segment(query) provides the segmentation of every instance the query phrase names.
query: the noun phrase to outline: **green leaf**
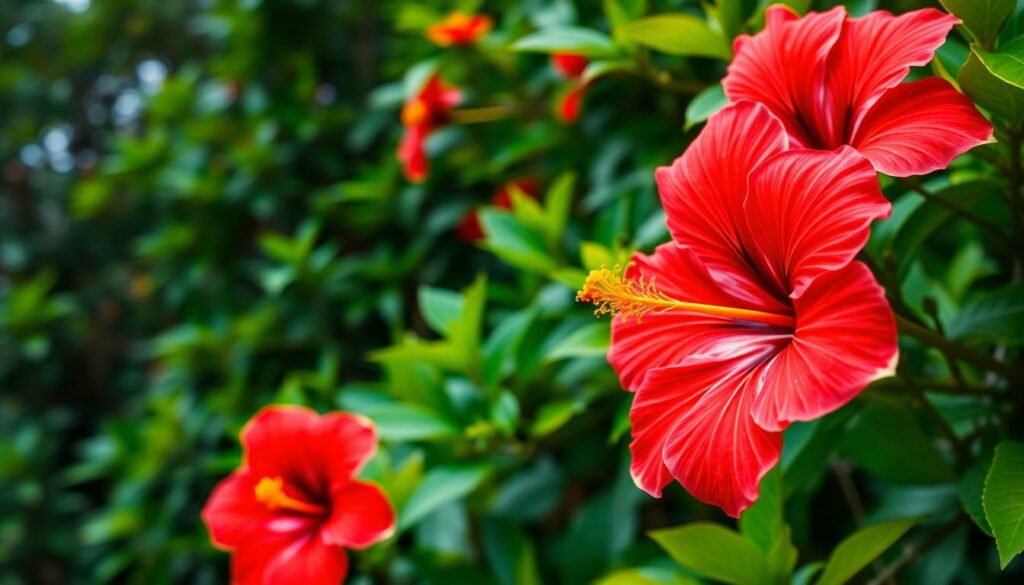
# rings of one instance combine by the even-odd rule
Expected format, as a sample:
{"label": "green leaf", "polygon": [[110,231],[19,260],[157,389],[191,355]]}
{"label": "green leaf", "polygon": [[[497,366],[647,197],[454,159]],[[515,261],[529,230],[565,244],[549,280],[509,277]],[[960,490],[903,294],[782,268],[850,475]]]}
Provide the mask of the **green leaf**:
{"label": "green leaf", "polygon": [[437,414],[425,408],[402,403],[393,403],[374,406],[366,410],[364,414],[373,420],[382,440],[405,441],[425,440],[459,436],[459,428],[443,419]]}
{"label": "green leaf", "polygon": [[680,14],[664,14],[645,18],[631,23],[623,28],[623,32],[630,40],[644,46],[669,54],[681,56],[701,56],[729,60],[731,56],[731,50],[726,39],[718,32],[712,29],[707,22],[695,16]]}
{"label": "green leaf", "polygon": [[552,433],[559,429],[567,423],[575,416],[585,410],[588,400],[584,398],[572,398],[548,403],[541,407],[533,424],[530,431],[531,436],[538,437],[544,436]]}
{"label": "green leaf", "polygon": [[1002,46],[997,52],[986,51],[976,47],[974,51],[988,70],[999,79],[1018,88],[1024,89],[1024,37],[1019,37]]}
{"label": "green leaf", "polygon": [[699,585],[697,581],[689,577],[684,576],[669,569],[660,567],[637,567],[635,568],[621,569],[608,574],[596,581],[593,585]]}
{"label": "green leaf", "polygon": [[736,585],[759,585],[765,582],[770,570],[765,556],[754,543],[734,531],[717,524],[709,523],[692,523],[681,527],[654,531],[649,534],[671,557],[685,567],[704,577]]}
{"label": "green leaf", "polygon": [[581,79],[583,83],[587,83],[604,76],[620,72],[631,73],[636,71],[637,67],[635,61],[631,59],[612,59],[610,60],[598,60],[590,62],[585,69],[582,75]]}
{"label": "green leaf", "polygon": [[438,333],[447,337],[453,324],[457,322],[463,310],[464,300],[461,294],[453,291],[424,286],[419,289],[419,305],[424,318],[429,326]]}
{"label": "green leaf", "polygon": [[959,487],[959,496],[964,509],[979,528],[988,535],[992,536],[992,529],[985,515],[982,501],[985,481],[987,475],[992,463],[991,456],[978,461],[968,469],[961,479]]}
{"label": "green leaf", "polygon": [[881,478],[895,483],[908,484],[923,484],[949,482],[956,477],[949,465],[938,452],[917,418],[917,411],[912,407],[896,401],[879,399],[874,401],[859,414],[843,437],[842,449],[861,466]]}
{"label": "green leaf", "polygon": [[575,174],[571,172],[565,172],[558,177],[547,191],[544,200],[544,212],[547,230],[548,245],[552,247],[558,245],[564,238],[564,234],[573,199],[573,194],[576,178]]}
{"label": "green leaf", "polygon": [[610,342],[610,319],[599,320],[595,318],[593,322],[577,329],[558,342],[545,356],[547,360],[552,361],[572,357],[600,357],[606,355]]}
{"label": "green leaf", "polygon": [[1024,90],[1007,83],[992,74],[982,62],[976,51],[972,51],[960,72],[959,81],[962,90],[976,103],[997,118],[1005,121],[1012,128],[1018,128],[1024,120]]}
{"label": "green leaf", "polygon": [[685,124],[684,128],[687,130],[698,124],[705,122],[709,117],[727,105],[728,101],[721,84],[716,84],[703,91],[693,98],[687,107],[685,115]]}
{"label": "green leaf", "polygon": [[487,237],[484,245],[500,258],[515,266],[532,271],[545,273],[556,268],[557,265],[545,248],[544,239],[535,232],[520,224],[511,214],[492,209],[485,209],[480,214],[483,230]]}
{"label": "green leaf", "polygon": [[398,527],[400,531],[404,531],[431,513],[444,505],[461,499],[477,488],[492,470],[491,466],[479,464],[471,466],[444,466],[431,469],[425,476],[422,482],[411,495],[405,507],[400,513]]}
{"label": "green leaf", "polygon": [[939,0],[946,10],[961,20],[964,27],[968,29],[977,41],[984,47],[991,47],[1006,21],[1012,14],[1016,5],[1016,0]]}
{"label": "green leaf", "polygon": [[743,25],[747,17],[747,3],[743,0],[716,0],[716,7],[717,19],[725,33],[730,39],[734,38],[742,31]]}
{"label": "green leaf", "polygon": [[1024,344],[1024,285],[1017,283],[975,298],[966,303],[947,325],[947,334],[950,339],[964,340],[987,341],[1017,345]]}
{"label": "green leaf", "polygon": [[1000,559],[1001,568],[1005,568],[1024,548],[1024,444],[1012,441],[1004,441],[995,449],[995,455],[984,485],[983,504],[985,515],[990,524],[995,537]]}
{"label": "green leaf", "polygon": [[614,57],[619,53],[611,38],[602,32],[582,27],[560,26],[545,28],[521,38],[511,45],[514,51],[547,53],[566,52],[576,53],[588,57]]}
{"label": "green leaf", "polygon": [[805,493],[811,490],[819,483],[827,468],[827,463],[845,431],[847,422],[852,415],[851,408],[845,408],[823,418],[812,421],[794,423],[784,432],[783,451],[780,462],[783,473],[783,492],[786,497],[796,493]]}
{"label": "green leaf", "polygon": [[863,528],[841,542],[831,554],[817,585],[841,585],[853,577],[862,569],[891,546],[918,522],[920,518],[910,518],[883,523]]}
{"label": "green leaf", "polygon": [[742,534],[757,545],[766,556],[772,578],[776,582],[787,581],[797,559],[798,552],[791,542],[790,532],[783,515],[784,505],[780,469],[778,465],[761,479],[759,498],[755,504],[743,512],[739,521],[739,527]]}

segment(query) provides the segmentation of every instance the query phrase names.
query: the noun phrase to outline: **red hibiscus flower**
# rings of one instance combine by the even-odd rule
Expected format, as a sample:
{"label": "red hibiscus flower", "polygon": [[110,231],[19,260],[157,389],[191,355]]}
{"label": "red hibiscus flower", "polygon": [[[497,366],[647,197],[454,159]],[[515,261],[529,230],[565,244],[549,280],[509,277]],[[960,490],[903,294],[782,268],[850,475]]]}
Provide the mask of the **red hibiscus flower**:
{"label": "red hibiscus flower", "polygon": [[429,26],[426,31],[427,38],[436,45],[443,47],[454,45],[463,46],[474,44],[491,30],[493,23],[490,17],[483,15],[470,15],[460,12],[455,12],[450,14],[442,21]]}
{"label": "red hibiscus flower", "polygon": [[943,79],[933,77],[901,84],[912,66],[926,65],[958,19],[933,9],[922,9],[899,16],[880,10],[861,18],[849,18],[842,6],[825,13],[811,13],[801,19],[784,6],[774,6],[766,12],[766,28],[756,35],[736,38],[735,57],[722,84],[731,101],[748,100],[762,103],[781,119],[795,146],[831,150],[847,144],[861,152],[879,172],[900,177],[927,173],[946,167],[953,158],[990,139],[993,130],[969,100]]}
{"label": "red hibiscus flower", "polygon": [[339,411],[321,416],[305,408],[271,406],[260,411],[240,433],[244,452],[242,465],[214,489],[201,515],[216,546],[232,551],[232,582],[241,585],[262,585],[266,583],[287,583],[309,585],[338,585],[346,575],[348,563],[345,548],[363,549],[390,536],[394,526],[394,512],[385,494],[376,485],[353,479],[376,450],[377,437],[369,420]]}
{"label": "red hibiscus flower", "polygon": [[570,53],[555,53],[551,55],[551,61],[554,68],[563,76],[570,79],[574,79],[581,76],[589,63],[588,59],[581,55]]}
{"label": "red hibiscus flower", "polygon": [[674,478],[696,497],[736,517],[757,498],[760,478],[779,460],[782,432],[791,422],[815,419],[844,405],[873,380],[891,374],[898,354],[895,321],[881,289],[865,266],[852,259],[868,239],[870,221],[889,215],[891,206],[881,194],[873,167],[849,146],[834,151],[790,150],[784,126],[763,105],[740,101],[712,117],[693,145],[670,167],[659,168],[656,177],[673,242],[662,245],[651,255],[636,254],[624,275],[605,269],[592,272],[578,297],[598,304],[598,313],[619,313],[613,322],[609,359],[626,389],[636,393],[630,415],[632,426],[632,474],[638,486],[655,496]]}
{"label": "red hibiscus flower", "polygon": [[[524,178],[508,182],[500,187],[492,196],[491,205],[496,208],[508,210],[512,208],[511,188],[517,189],[527,196],[536,199],[539,191],[537,183],[531,179]],[[480,208],[476,208],[465,214],[456,228],[456,233],[459,238],[467,242],[472,243],[483,239],[484,235],[479,217]]]}
{"label": "red hibiscus flower", "polygon": [[451,110],[461,101],[462,93],[460,89],[445,84],[436,72],[424,84],[417,93],[406,101],[401,112],[401,119],[405,131],[395,154],[402,165],[403,172],[407,179],[414,182],[422,182],[427,178],[429,171],[429,163],[425,148],[425,142],[431,133],[448,122]]}
{"label": "red hibiscus flower", "polygon": [[581,112],[582,101],[589,85],[583,81],[582,76],[589,62],[585,56],[571,53],[553,53],[551,57],[552,66],[561,75],[571,81],[567,90],[560,95],[555,106],[555,112],[558,119],[562,122],[568,124],[574,123],[578,118]]}

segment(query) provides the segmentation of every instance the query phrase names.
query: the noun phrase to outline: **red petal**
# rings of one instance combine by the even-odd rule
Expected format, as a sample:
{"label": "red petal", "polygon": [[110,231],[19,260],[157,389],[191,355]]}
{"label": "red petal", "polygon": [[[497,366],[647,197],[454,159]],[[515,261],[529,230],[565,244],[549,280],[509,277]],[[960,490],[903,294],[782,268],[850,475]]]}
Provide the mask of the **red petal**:
{"label": "red petal", "polygon": [[852,148],[844,147],[835,152],[803,150],[789,151],[771,158],[751,174],[749,194],[743,208],[748,223],[744,239],[751,262],[755,262],[762,273],[795,298],[820,274],[843,267],[852,260],[868,240],[870,221],[889,216],[892,207],[880,190],[876,174],[870,163]]}
{"label": "red petal", "polygon": [[567,78],[577,78],[583,73],[589,63],[588,59],[581,55],[570,53],[555,53],[551,55],[551,62],[555,69],[563,76]]}
{"label": "red petal", "polygon": [[559,99],[556,110],[557,115],[560,121],[564,123],[574,123],[578,118],[581,112],[581,104],[586,91],[587,85],[580,84],[572,87]]}
{"label": "red petal", "polygon": [[958,22],[956,18],[931,8],[913,11],[896,17],[887,11],[874,11],[863,17],[849,20],[829,59],[828,72],[831,97],[837,116],[844,116],[852,123],[863,116],[867,109],[889,89],[895,87],[908,75],[910,67],[926,65],[944,42],[949,30]]}
{"label": "red petal", "polygon": [[817,278],[795,302],[798,324],[792,342],[765,368],[757,398],[753,404],[753,419],[767,430],[781,430],[794,421],[806,421],[820,417],[843,406],[874,380],[893,375],[898,357],[897,332],[893,315],[882,290],[868,269],[861,262],[854,262],[841,270],[824,274]]}
{"label": "red petal", "polygon": [[757,499],[759,479],[777,462],[781,449],[781,434],[766,431],[755,424],[749,412],[754,396],[757,366],[771,355],[785,338],[776,339],[751,337],[746,347],[737,346],[736,355],[730,359],[694,359],[681,366],[657,369],[650,373],[636,395],[630,415],[634,438],[631,448],[633,459],[631,471],[639,487],[657,496],[670,475],[680,482],[692,495],[704,502],[718,506],[733,518]]}
{"label": "red petal", "polygon": [[201,514],[203,520],[210,532],[212,542],[217,546],[228,549],[242,546],[249,542],[261,539],[268,535],[279,535],[288,540],[312,531],[317,519],[305,516],[273,513],[255,498],[255,486],[261,477],[246,471],[236,471],[218,484],[209,498]]}
{"label": "red petal", "polygon": [[[615,317],[612,326],[612,344],[607,358],[620,377],[623,387],[634,392],[643,383],[643,378],[651,369],[678,364],[692,354],[712,355],[728,349],[734,343],[733,336],[742,334],[744,330],[728,319],[672,311],[647,313],[640,321],[631,317]],[[693,251],[684,246],[670,242],[658,247],[653,255],[636,254],[625,276],[630,279],[655,280],[658,290],[672,298],[682,301],[787,313],[790,309],[769,296],[744,273],[717,273],[717,280],[704,266]]]}
{"label": "red petal", "polygon": [[666,211],[668,228],[674,240],[691,248],[710,270],[744,274],[748,269],[746,258],[740,247],[739,228],[743,222],[742,202],[746,194],[748,173],[764,159],[787,149],[787,138],[782,125],[763,105],[741,102],[727,107],[710,118],[705,128],[689,148],[668,167],[660,167],[656,173],[659,194]]}
{"label": "red petal", "polygon": [[259,477],[281,476],[286,482],[302,492],[305,499],[316,502],[325,499],[330,486],[345,483],[355,476],[376,450],[376,434],[370,422],[366,419],[345,413],[335,412],[320,417],[313,411],[305,408],[286,406],[272,406],[262,410],[248,423],[242,433],[246,464],[252,475]]}
{"label": "red petal", "polygon": [[326,543],[357,549],[362,549],[388,538],[394,532],[395,518],[394,509],[384,492],[376,485],[364,482],[354,481],[335,490],[332,495],[332,515],[323,528],[322,535]]}
{"label": "red petal", "polygon": [[396,156],[401,164],[403,173],[408,180],[414,182],[421,182],[427,179],[429,171],[429,163],[424,145],[427,135],[426,131],[418,127],[407,127],[397,150]]}
{"label": "red petal", "polygon": [[723,82],[724,91],[731,101],[747,100],[764,104],[781,120],[789,134],[802,145],[813,146],[819,142],[819,135],[831,135],[830,122],[821,102],[829,53],[839,38],[846,15],[845,9],[838,7],[826,13],[812,13],[800,19],[785,6],[773,6],[766,11],[766,28],[756,35],[738,37],[735,44],[735,57]]}
{"label": "red petal", "polygon": [[955,157],[992,138],[992,126],[975,108],[972,102],[943,79],[933,77],[897,86],[885,93],[862,119],[850,142],[863,154],[870,159],[877,170],[886,174],[900,177],[924,174],[945,168]]}
{"label": "red petal", "polygon": [[263,577],[263,584],[300,585],[339,585],[346,575],[348,567],[348,558],[343,548],[329,545],[316,535],[293,543],[281,551],[267,563]]}

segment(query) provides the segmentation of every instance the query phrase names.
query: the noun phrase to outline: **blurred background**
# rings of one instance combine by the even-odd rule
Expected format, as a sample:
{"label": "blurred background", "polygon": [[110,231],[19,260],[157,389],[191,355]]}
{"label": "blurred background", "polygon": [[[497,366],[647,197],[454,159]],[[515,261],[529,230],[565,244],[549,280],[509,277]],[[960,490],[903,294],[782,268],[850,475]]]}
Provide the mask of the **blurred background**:
{"label": "blurred background", "polygon": [[[609,32],[619,20],[664,12],[704,13],[697,0],[603,1],[187,0],[0,0],[0,584],[227,583],[228,556],[212,549],[198,514],[214,484],[239,464],[238,429],[262,405],[286,402],[366,413],[378,423],[384,444],[363,476],[383,484],[401,512],[398,536],[353,558],[353,583],[697,583],[660,552],[643,531],[695,520],[726,520],[673,486],[662,500],[649,499],[628,477],[628,397],[604,359],[609,325],[573,299],[586,271],[667,240],[652,170],[678,156],[721,97],[713,91],[727,63],[708,54],[682,58],[639,51],[630,63],[590,72],[579,119],[567,122],[558,112],[572,83],[542,54],[508,50],[514,39],[549,26],[578,25]],[[931,427],[895,400],[858,428],[850,412],[797,430],[807,441],[787,440],[787,513],[803,560],[819,560],[860,521],[947,509],[957,496],[946,461],[929,444]],[[398,112],[410,94],[410,72],[434,70],[464,91],[463,113],[429,138],[430,178],[417,185],[404,179],[394,153],[403,131]],[[996,558],[991,539],[962,524],[901,577],[899,583],[996,583]],[[439,48],[424,38],[424,28],[455,9],[490,14],[494,29],[474,47]],[[916,426],[925,438],[905,460],[885,457],[890,437],[874,429]],[[917,8],[931,2],[857,0],[851,10]],[[515,206],[495,194],[516,181]],[[1021,583],[1019,562],[998,583]]]}

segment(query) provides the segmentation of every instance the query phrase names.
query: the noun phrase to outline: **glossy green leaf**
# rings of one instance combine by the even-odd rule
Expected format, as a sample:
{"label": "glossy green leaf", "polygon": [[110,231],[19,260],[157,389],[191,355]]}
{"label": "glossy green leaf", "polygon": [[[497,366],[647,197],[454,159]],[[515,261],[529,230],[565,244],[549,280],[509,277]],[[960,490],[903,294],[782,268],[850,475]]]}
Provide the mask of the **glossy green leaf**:
{"label": "glossy green leaf", "polygon": [[403,403],[392,403],[369,408],[364,414],[373,421],[382,440],[404,441],[427,440],[458,436],[459,431],[458,427],[425,408]]}
{"label": "glossy green leaf", "polygon": [[419,305],[425,319],[432,329],[441,334],[447,336],[453,324],[457,322],[463,311],[464,299],[458,292],[424,286],[419,289]]}
{"label": "glossy green leaf", "polygon": [[1016,0],[940,0],[941,4],[952,14],[958,17],[974,37],[982,46],[991,47],[1003,26],[1016,7]]}
{"label": "glossy green leaf", "polygon": [[998,119],[1003,121],[1011,127],[1017,129],[1024,121],[1024,90],[1008,83],[993,75],[982,62],[976,51],[972,51],[960,72],[959,81],[962,89],[971,99]]}
{"label": "glossy green leaf", "polygon": [[766,558],[756,544],[724,526],[710,523],[694,523],[675,528],[659,530],[648,533],[671,557],[685,567],[704,577],[735,585],[760,585],[766,583],[770,572]]}
{"label": "glossy green leaf", "polygon": [[422,481],[410,497],[404,509],[400,511],[398,523],[399,530],[405,530],[445,504],[462,499],[478,487],[486,478],[491,471],[491,466],[481,464],[469,466],[444,466],[436,467],[427,472]]}
{"label": "glossy green leaf", "polygon": [[501,211],[487,209],[480,213],[483,230],[487,237],[484,245],[498,256],[513,265],[532,271],[545,272],[555,269],[557,265],[545,247],[544,237],[517,222],[515,216]]}
{"label": "glossy green leaf", "polygon": [[992,463],[991,456],[977,462],[968,469],[961,479],[959,486],[959,496],[964,509],[979,528],[987,534],[992,535],[992,529],[985,515],[983,504],[983,496],[985,481]]}
{"label": "glossy green leaf", "polygon": [[704,90],[692,99],[687,107],[685,115],[685,129],[689,129],[696,125],[704,122],[712,115],[717,112],[728,104],[728,100],[725,95],[721,84],[716,84]]}
{"label": "glossy green leaf", "polygon": [[607,353],[610,342],[610,319],[599,320],[595,318],[593,322],[577,329],[561,340],[547,353],[547,359],[552,361],[571,357],[602,357]]}
{"label": "glossy green leaf", "polygon": [[1005,441],[996,448],[992,464],[985,481],[983,496],[984,511],[996,540],[1001,567],[1005,568],[1024,548],[1024,444],[1012,441]]}
{"label": "glossy green leaf", "polygon": [[918,522],[919,517],[888,522],[862,528],[839,543],[830,556],[821,577],[815,585],[841,585],[845,583],[897,541]]}
{"label": "glossy green leaf", "polygon": [[984,65],[994,76],[1007,83],[1024,90],[1024,37],[1020,37],[1000,47],[998,51],[991,52],[976,48],[974,50]]}
{"label": "glossy green leaf", "polygon": [[728,60],[731,56],[731,50],[727,41],[720,33],[712,29],[707,22],[695,16],[680,13],[678,14],[664,14],[645,18],[631,23],[623,28],[624,33],[630,40],[644,46],[669,54],[681,56],[700,56]]}
{"label": "glossy green leaf", "polygon": [[966,303],[947,325],[947,335],[952,339],[957,339],[998,342],[1017,345],[1024,344],[1024,285],[1017,284],[1005,287],[980,296]]}
{"label": "glossy green leaf", "polygon": [[578,27],[561,26],[542,29],[519,39],[512,44],[512,49],[518,51],[548,53],[565,52],[574,53],[589,57],[613,57],[617,55],[618,51],[612,39],[602,32],[593,29]]}

